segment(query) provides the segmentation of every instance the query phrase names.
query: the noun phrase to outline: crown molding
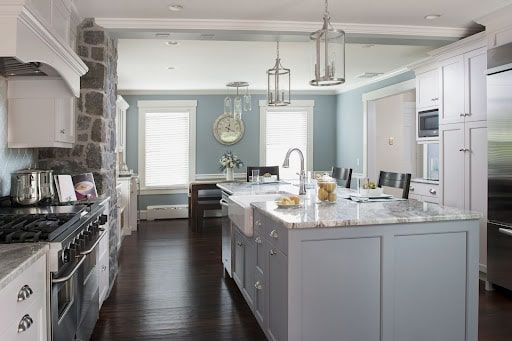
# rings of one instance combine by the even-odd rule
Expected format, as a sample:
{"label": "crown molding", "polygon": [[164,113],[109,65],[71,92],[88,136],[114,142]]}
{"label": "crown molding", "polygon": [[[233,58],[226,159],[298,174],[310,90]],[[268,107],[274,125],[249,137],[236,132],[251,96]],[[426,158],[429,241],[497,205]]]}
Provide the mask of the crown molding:
{"label": "crown molding", "polygon": [[[177,96],[222,95],[224,96],[229,95],[233,95],[233,92],[225,89],[213,89],[181,90],[160,90],[126,89],[118,89],[118,94],[122,96]],[[292,90],[292,95],[313,95],[317,96],[322,95],[336,95],[336,90],[332,89],[326,89],[324,90]],[[266,90],[250,90],[250,95],[265,95],[267,94]]]}
{"label": "crown molding", "polygon": [[[322,23],[318,22],[280,21],[256,20],[229,20],[189,19],[145,18],[100,18],[95,19],[96,24],[110,30],[186,30],[199,31],[203,30],[212,31],[241,31],[264,32],[283,32],[308,33],[318,30]],[[343,30],[348,34],[376,35],[397,36],[413,36],[447,38],[460,38],[468,36],[477,32],[475,29],[467,28],[402,25],[365,24],[353,23],[333,23],[335,27]]]}

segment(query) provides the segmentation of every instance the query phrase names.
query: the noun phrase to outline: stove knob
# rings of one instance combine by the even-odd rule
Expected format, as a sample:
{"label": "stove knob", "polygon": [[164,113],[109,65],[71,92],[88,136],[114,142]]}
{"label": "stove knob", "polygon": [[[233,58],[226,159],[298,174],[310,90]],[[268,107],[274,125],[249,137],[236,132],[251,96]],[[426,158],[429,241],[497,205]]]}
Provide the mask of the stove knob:
{"label": "stove knob", "polygon": [[107,215],[101,215],[99,218],[99,225],[103,225],[107,223],[108,218]]}

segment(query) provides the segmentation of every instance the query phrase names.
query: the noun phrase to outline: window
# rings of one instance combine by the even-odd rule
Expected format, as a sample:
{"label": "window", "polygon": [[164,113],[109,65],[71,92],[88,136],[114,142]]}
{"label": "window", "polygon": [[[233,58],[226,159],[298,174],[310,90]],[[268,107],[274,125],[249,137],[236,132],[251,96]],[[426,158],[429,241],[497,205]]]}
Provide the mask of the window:
{"label": "window", "polygon": [[188,184],[193,178],[195,174],[195,129],[196,101],[139,101],[139,172],[141,176],[141,190],[147,194],[182,192],[186,191]]}
{"label": "window", "polygon": [[[299,148],[304,154],[306,170],[313,170],[313,111],[314,101],[292,101],[291,105],[286,107],[270,107],[266,106],[266,101],[261,101],[260,104],[260,144],[260,162],[264,165],[271,166],[282,165],[287,151],[291,148]],[[295,174],[300,170],[300,158],[295,154],[290,159],[290,168],[284,168],[280,167],[280,177],[283,179],[291,179],[299,177]]]}

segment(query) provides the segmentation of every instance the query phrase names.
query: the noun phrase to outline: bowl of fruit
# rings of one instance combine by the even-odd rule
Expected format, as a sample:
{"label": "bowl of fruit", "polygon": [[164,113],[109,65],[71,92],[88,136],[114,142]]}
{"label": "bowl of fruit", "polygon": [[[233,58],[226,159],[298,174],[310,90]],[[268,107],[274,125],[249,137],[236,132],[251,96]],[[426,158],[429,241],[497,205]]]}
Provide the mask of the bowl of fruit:
{"label": "bowl of fruit", "polygon": [[378,197],[382,195],[383,193],[383,189],[378,187],[377,186],[376,184],[368,179],[365,180],[367,181],[362,181],[362,183],[359,189],[359,195],[365,197]]}
{"label": "bowl of fruit", "polygon": [[277,199],[275,202],[277,204],[278,208],[293,208],[300,207],[301,205],[301,200],[299,196],[293,195],[289,195],[287,196],[283,196]]}
{"label": "bowl of fruit", "polygon": [[337,185],[336,181],[331,177],[327,176],[323,176],[317,180],[317,199],[321,202],[335,203],[337,199],[337,192],[336,194]]}

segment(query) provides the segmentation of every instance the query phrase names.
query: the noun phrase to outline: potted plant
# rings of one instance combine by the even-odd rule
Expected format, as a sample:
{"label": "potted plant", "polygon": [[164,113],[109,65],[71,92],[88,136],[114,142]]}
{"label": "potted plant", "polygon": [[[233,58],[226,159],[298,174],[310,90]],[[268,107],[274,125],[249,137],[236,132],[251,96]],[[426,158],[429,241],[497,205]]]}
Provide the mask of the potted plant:
{"label": "potted plant", "polygon": [[231,151],[227,151],[229,152],[224,153],[219,160],[220,168],[221,171],[226,171],[226,180],[229,181],[233,181],[234,179],[234,170],[235,166],[238,169],[242,167],[243,163],[240,158]]}

